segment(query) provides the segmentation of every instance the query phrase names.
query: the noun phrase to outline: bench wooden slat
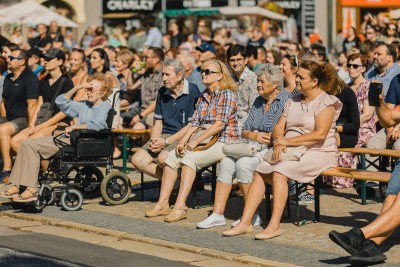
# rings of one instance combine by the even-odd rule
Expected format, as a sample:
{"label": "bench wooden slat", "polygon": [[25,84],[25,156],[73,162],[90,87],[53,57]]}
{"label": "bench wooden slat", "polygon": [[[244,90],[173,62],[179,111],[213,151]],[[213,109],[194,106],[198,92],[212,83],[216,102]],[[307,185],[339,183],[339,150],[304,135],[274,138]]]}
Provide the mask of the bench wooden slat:
{"label": "bench wooden slat", "polygon": [[384,149],[380,149],[362,148],[338,148],[339,152],[347,152],[359,154],[366,154],[372,156],[385,156],[397,158],[400,158],[400,150]]}
{"label": "bench wooden slat", "polygon": [[112,132],[115,133],[122,133],[136,135],[134,134],[139,135],[147,134],[151,133],[151,129],[137,129],[121,128],[123,129],[119,128],[117,129],[113,129]]}
{"label": "bench wooden slat", "polygon": [[341,167],[337,167],[330,170],[323,171],[320,175],[333,176],[337,176],[346,178],[350,178],[360,180],[368,180],[382,182],[388,182],[390,178],[391,174],[392,173],[374,171],[362,170],[347,168]]}

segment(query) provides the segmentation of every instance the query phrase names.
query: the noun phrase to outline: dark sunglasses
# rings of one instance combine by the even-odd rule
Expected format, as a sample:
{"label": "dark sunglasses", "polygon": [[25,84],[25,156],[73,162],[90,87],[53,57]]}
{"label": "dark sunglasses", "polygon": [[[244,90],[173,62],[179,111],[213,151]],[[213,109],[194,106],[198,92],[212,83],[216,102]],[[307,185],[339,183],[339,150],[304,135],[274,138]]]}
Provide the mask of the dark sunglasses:
{"label": "dark sunglasses", "polygon": [[356,68],[362,67],[362,65],[354,64],[347,64],[347,68],[351,69],[349,68],[352,67],[354,68],[352,69],[358,69]]}
{"label": "dark sunglasses", "polygon": [[211,74],[216,74],[219,72],[212,71],[209,69],[201,69],[200,72],[201,74],[205,74],[207,76]]}
{"label": "dark sunglasses", "polygon": [[11,62],[12,61],[15,59],[20,60],[24,59],[20,57],[16,57],[9,55],[8,58]]}

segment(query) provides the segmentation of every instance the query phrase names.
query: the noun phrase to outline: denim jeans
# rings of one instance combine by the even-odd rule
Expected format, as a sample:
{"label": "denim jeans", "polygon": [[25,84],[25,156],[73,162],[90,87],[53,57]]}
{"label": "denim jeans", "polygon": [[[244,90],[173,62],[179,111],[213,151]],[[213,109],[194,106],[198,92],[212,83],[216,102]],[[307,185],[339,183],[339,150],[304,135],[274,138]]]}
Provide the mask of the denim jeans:
{"label": "denim jeans", "polygon": [[386,192],[386,195],[397,195],[400,190],[400,159],[398,159],[397,158],[395,167],[391,175]]}

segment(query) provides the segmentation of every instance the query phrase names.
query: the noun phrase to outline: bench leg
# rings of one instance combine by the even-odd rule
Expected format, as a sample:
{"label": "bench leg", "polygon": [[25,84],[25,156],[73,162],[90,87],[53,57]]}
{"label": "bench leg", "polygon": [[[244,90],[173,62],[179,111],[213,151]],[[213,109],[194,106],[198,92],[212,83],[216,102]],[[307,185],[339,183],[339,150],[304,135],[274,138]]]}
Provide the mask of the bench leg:
{"label": "bench leg", "polygon": [[141,180],[141,201],[144,201],[144,173],[142,172],[140,172]]}
{"label": "bench leg", "polygon": [[322,176],[318,176],[316,180],[315,181],[314,191],[315,197],[314,195],[315,201],[315,220],[316,222],[320,222],[320,192],[321,188]]}
{"label": "bench leg", "polygon": [[215,198],[216,182],[217,177],[216,173],[217,163],[216,163],[212,165],[212,181],[211,179],[212,186],[211,203],[214,204]]}
{"label": "bench leg", "polygon": [[272,214],[271,199],[270,200],[271,192],[271,186],[268,184],[266,184],[265,198],[266,212],[266,219],[268,222],[271,218]]}
{"label": "bench leg", "polygon": [[366,205],[367,204],[366,197],[366,185],[367,181],[363,180],[360,181],[361,191],[361,195],[362,205]]}
{"label": "bench leg", "polygon": [[299,185],[297,181],[295,182],[296,184],[296,198],[295,202],[296,210],[296,224],[299,228],[300,224],[300,209],[298,201],[299,199]]}

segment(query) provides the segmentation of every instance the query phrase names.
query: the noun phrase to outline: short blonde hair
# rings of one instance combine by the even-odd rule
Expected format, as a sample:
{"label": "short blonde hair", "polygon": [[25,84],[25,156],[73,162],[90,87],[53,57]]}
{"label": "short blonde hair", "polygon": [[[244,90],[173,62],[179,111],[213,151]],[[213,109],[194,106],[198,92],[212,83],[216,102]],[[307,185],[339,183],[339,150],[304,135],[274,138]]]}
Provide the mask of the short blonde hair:
{"label": "short blonde hair", "polygon": [[104,74],[103,73],[95,72],[88,78],[87,82],[90,82],[94,80],[100,81],[102,85],[101,89],[103,93],[106,93],[100,98],[104,101],[108,99],[108,98],[112,93],[112,83],[110,79]]}
{"label": "short blonde hair", "polygon": [[220,69],[220,72],[223,76],[221,80],[219,80],[219,90],[231,90],[235,92],[236,92],[237,88],[237,87],[232,77],[230,72],[224,63],[218,60],[208,60],[203,63],[201,67],[202,69],[208,66],[212,65],[218,69]]}

